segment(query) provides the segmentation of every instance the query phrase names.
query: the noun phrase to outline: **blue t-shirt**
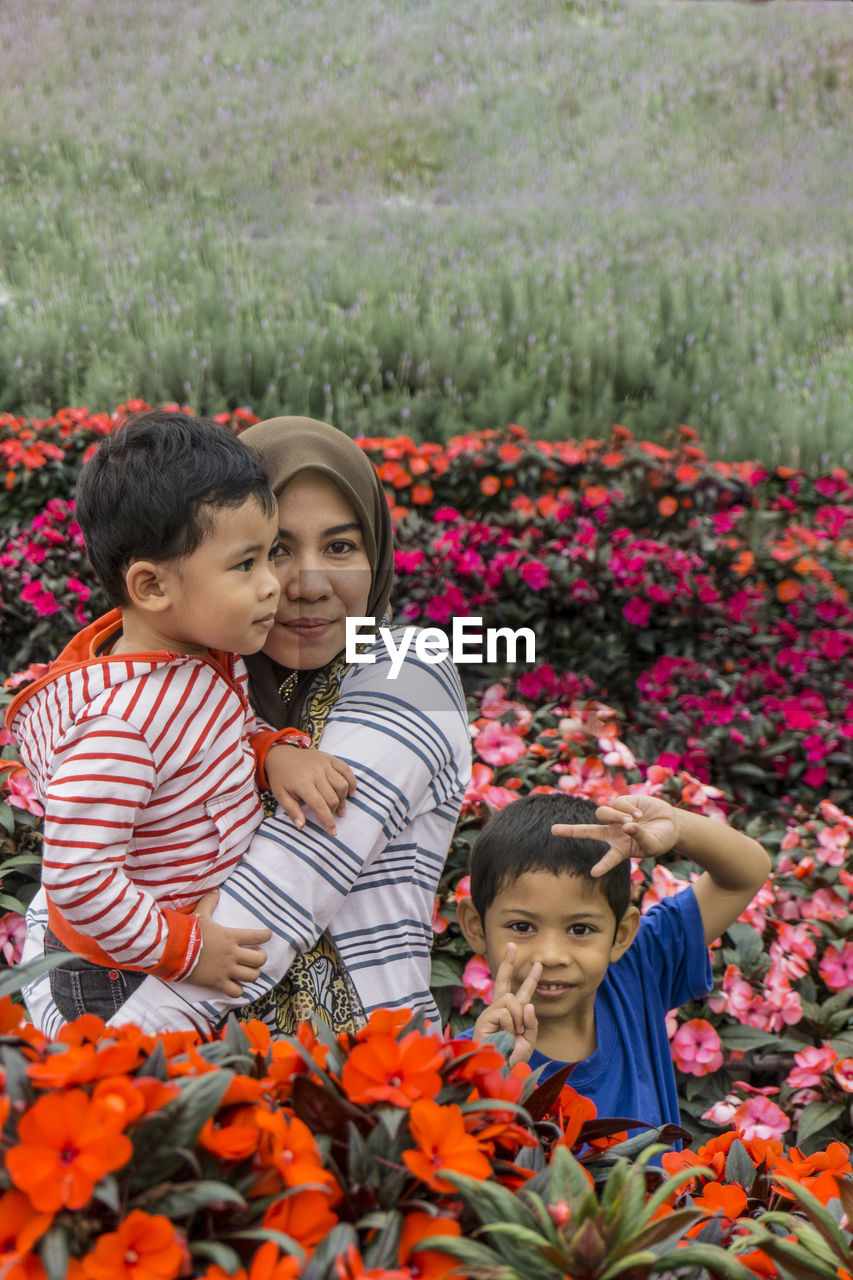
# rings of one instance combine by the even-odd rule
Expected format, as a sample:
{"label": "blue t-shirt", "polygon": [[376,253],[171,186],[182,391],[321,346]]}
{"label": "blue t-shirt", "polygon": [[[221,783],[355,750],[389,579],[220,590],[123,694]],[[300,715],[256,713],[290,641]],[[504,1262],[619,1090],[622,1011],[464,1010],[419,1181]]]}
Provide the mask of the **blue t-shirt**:
{"label": "blue t-shirt", "polygon": [[[642,917],[636,938],[625,954],[609,967],[595,997],[596,1051],[575,1065],[566,1083],[596,1104],[598,1117],[628,1117],[650,1126],[680,1122],[675,1075],[665,1023],[667,1012],[712,990],[711,965],[700,910],[691,886],[655,905]],[[533,1051],[529,1063],[533,1070],[544,1067],[540,1082],[567,1064]],[[459,1037],[471,1038],[471,1029]]]}

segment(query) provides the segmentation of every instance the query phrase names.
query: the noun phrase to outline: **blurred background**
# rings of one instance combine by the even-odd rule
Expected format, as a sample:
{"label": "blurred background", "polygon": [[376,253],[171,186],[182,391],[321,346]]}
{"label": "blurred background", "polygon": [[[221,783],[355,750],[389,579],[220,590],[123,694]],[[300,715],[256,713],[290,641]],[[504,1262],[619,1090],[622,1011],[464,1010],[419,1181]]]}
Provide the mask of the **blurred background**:
{"label": "blurred background", "polygon": [[843,0],[755,4],[688,0],[263,0],[210,4],[154,0],[2,0],[0,27],[0,411],[46,415],[67,404],[108,411],[129,397],[185,403],[206,414],[246,405],[259,415],[308,411],[356,433],[443,440],[464,430],[517,423],[546,439],[602,436],[617,422],[648,439],[664,439],[682,422],[696,429],[708,454],[816,469],[851,464],[853,380],[853,25]]}

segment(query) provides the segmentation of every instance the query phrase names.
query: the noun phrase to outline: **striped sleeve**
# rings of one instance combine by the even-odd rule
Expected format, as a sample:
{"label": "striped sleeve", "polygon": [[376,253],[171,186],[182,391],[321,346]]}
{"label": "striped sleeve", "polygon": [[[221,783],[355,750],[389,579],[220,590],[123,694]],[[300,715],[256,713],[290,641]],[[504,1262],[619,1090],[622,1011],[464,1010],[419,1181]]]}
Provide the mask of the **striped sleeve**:
{"label": "striped sleeve", "polygon": [[126,875],[125,860],[139,815],[151,799],[157,780],[153,755],[143,735],[125,720],[107,715],[78,720],[57,750],[53,772],[46,788],[42,880],[51,908],[51,922],[59,938],[73,951],[101,961],[100,951],[117,966],[138,968],[169,979],[189,974],[197,958],[200,942],[197,921],[185,913],[161,908],[152,896]]}

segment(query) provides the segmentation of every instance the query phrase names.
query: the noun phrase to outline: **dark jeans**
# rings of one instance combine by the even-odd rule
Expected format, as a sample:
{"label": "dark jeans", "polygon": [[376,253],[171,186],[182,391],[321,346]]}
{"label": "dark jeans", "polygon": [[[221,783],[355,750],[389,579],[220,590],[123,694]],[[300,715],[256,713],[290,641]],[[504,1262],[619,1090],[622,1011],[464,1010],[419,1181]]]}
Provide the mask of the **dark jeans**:
{"label": "dark jeans", "polygon": [[119,1010],[125,1001],[147,977],[144,973],[104,966],[83,959],[69,952],[49,928],[45,931],[44,954],[64,952],[70,957],[66,963],[50,972],[50,989],[55,1004],[66,1022],[88,1013],[94,1014],[107,1021]]}

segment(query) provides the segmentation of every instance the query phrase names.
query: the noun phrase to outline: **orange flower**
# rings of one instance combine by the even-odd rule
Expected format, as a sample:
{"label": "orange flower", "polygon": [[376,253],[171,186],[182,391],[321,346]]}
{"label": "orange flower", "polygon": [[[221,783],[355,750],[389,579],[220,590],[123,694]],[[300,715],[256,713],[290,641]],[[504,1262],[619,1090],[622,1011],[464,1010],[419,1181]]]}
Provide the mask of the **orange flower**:
{"label": "orange flower", "polygon": [[592,1100],[580,1094],[569,1085],[564,1085],[551,1113],[555,1118],[563,1132],[558,1145],[563,1145],[571,1150],[577,1143],[582,1126],[588,1121],[597,1118],[597,1108]]}
{"label": "orange flower", "polygon": [[79,1209],[88,1203],[94,1186],[104,1175],[126,1165],[132,1154],[132,1144],[123,1132],[124,1112],[116,1110],[108,1101],[91,1099],[82,1090],[73,1090],[65,1094],[50,1094],[40,1097],[22,1117],[18,1127],[19,1143],[7,1153],[7,1168],[14,1184],[29,1195],[35,1208],[45,1212],[55,1212],[62,1208]]}
{"label": "orange flower", "polygon": [[252,1107],[241,1107],[229,1113],[228,1117],[220,1122],[217,1117],[208,1117],[199,1134],[198,1141],[204,1148],[223,1160],[230,1161],[238,1161],[249,1157],[257,1150],[261,1139],[261,1133],[256,1120],[256,1109]]}
{"label": "orange flower", "polygon": [[322,1191],[303,1190],[290,1194],[286,1194],[272,1204],[265,1213],[263,1225],[271,1230],[280,1231],[289,1236],[304,1248],[309,1249],[317,1245],[337,1224],[338,1220],[330,1205],[329,1196]]}
{"label": "orange flower", "polygon": [[415,1211],[408,1214],[404,1221],[400,1238],[398,1259],[401,1265],[409,1265],[419,1280],[442,1280],[451,1275],[459,1264],[456,1259],[447,1254],[430,1248],[425,1242],[434,1236],[461,1236],[461,1227],[455,1219],[434,1216],[424,1211]]}
{"label": "orange flower", "polygon": [[[0,1196],[0,1276],[16,1276],[18,1265],[51,1223],[54,1215],[35,1210],[24,1192],[16,1189],[9,1189]],[[25,1271],[20,1271],[21,1276],[25,1275]]]}
{"label": "orange flower", "polygon": [[445,1056],[439,1042],[414,1031],[397,1041],[392,1035],[375,1035],[354,1047],[344,1065],[341,1078],[345,1092],[354,1103],[366,1103],[387,1101],[406,1109],[416,1098],[436,1096],[441,1086],[439,1071]]}
{"label": "orange flower", "polygon": [[780,602],[785,603],[791,602],[802,594],[802,586],[794,579],[789,578],[783,580],[777,585],[776,594]]}
{"label": "orange flower", "polygon": [[494,496],[501,488],[501,481],[495,474],[489,474],[482,479],[479,486],[482,493],[486,496]]}
{"label": "orange flower", "polygon": [[429,1099],[422,1099],[412,1103],[409,1122],[411,1132],[418,1149],[403,1152],[403,1161],[414,1175],[435,1190],[442,1192],[454,1192],[452,1184],[440,1176],[440,1171],[445,1170],[484,1180],[491,1174],[491,1164],[478,1140],[466,1132],[462,1112],[455,1104],[441,1106]]}
{"label": "orange flower", "polygon": [[724,1227],[730,1225],[747,1207],[748,1197],[743,1187],[738,1184],[724,1184],[717,1182],[710,1182],[704,1187],[702,1195],[694,1197],[695,1205],[713,1216],[722,1213]]}
{"label": "orange flower", "polygon": [[108,1044],[99,1050],[95,1045],[88,1043],[77,1046],[71,1045],[63,1052],[49,1054],[44,1061],[30,1064],[27,1068],[27,1075],[36,1086],[53,1089],[88,1083],[102,1077],[124,1075],[134,1070],[143,1057],[137,1044]]}
{"label": "orange flower", "polygon": [[92,1098],[105,1100],[113,1109],[124,1112],[123,1123],[125,1127],[141,1116],[159,1110],[180,1093],[178,1086],[166,1084],[153,1077],[139,1077],[117,1076],[99,1080],[92,1091]]}
{"label": "orange flower", "polygon": [[117,1230],[98,1237],[94,1250],[83,1259],[84,1270],[89,1280],[175,1280],[183,1265],[183,1251],[171,1222],[163,1215],[150,1215],[139,1209],[132,1211],[119,1225]]}
{"label": "orange flower", "polygon": [[662,516],[667,517],[673,516],[679,508],[679,503],[673,496],[669,495],[663,497],[658,501],[657,506],[658,511]]}
{"label": "orange flower", "polygon": [[0,1034],[8,1034],[17,1030],[25,1020],[24,1011],[21,1005],[15,1003],[10,996],[3,996],[0,1000]]}
{"label": "orange flower", "polygon": [[323,1167],[320,1149],[313,1134],[306,1124],[297,1117],[288,1117],[281,1111],[268,1112],[257,1109],[255,1120],[261,1139],[260,1156],[264,1163],[272,1166],[277,1170],[286,1186],[297,1188],[309,1184],[324,1186],[331,1192],[337,1193],[339,1189],[333,1175]]}
{"label": "orange flower", "polygon": [[428,485],[420,483],[413,486],[410,496],[412,503],[416,505],[425,505],[432,501],[434,494],[434,490]]}
{"label": "orange flower", "polygon": [[294,1255],[281,1255],[277,1245],[272,1241],[266,1241],[256,1252],[251,1263],[248,1280],[298,1280],[302,1266]]}

